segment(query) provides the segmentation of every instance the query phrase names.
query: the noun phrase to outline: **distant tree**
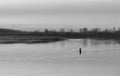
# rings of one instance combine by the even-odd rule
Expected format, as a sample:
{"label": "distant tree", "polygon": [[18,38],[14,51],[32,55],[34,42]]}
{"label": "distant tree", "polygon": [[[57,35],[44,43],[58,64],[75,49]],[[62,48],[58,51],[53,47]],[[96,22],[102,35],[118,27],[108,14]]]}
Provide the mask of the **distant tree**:
{"label": "distant tree", "polygon": [[81,29],[80,27],[80,33],[84,32],[83,31],[82,27]]}
{"label": "distant tree", "polygon": [[58,31],[54,30],[49,31],[55,33]]}
{"label": "distant tree", "polygon": [[71,28],[70,30],[71,34],[73,31]]}
{"label": "distant tree", "polygon": [[112,32],[116,32],[116,28],[114,27],[113,26]]}
{"label": "distant tree", "polygon": [[100,32],[100,28],[95,28],[90,31],[92,32]]}
{"label": "distant tree", "polygon": [[65,30],[63,27],[61,30],[60,28],[60,32],[63,32],[61,33],[65,32]]}
{"label": "distant tree", "polygon": [[89,31],[88,30],[87,28],[83,28],[83,32],[85,33]]}
{"label": "distant tree", "polygon": [[120,32],[120,28],[118,28],[118,32]]}
{"label": "distant tree", "polygon": [[45,29],[44,32],[47,33],[50,31],[47,29]]}
{"label": "distant tree", "polygon": [[110,32],[107,28],[103,31],[106,32]]}

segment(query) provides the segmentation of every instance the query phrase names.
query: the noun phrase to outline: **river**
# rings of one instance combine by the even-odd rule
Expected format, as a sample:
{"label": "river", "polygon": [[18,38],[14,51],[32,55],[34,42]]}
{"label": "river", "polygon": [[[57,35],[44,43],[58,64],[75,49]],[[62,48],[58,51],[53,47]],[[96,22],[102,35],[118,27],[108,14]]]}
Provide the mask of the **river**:
{"label": "river", "polygon": [[[17,44],[0,44],[0,76],[120,76],[120,45],[119,41],[109,40],[104,40],[86,39],[70,39],[68,40],[50,43],[29,44],[21,44],[23,43]],[[81,55],[79,52],[79,48],[83,49],[82,50]]]}

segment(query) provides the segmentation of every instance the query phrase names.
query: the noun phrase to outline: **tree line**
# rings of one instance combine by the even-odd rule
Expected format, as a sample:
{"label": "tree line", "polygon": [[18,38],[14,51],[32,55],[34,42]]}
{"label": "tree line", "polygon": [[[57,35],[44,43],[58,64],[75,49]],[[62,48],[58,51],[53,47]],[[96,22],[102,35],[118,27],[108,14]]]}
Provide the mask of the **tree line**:
{"label": "tree line", "polygon": [[67,31],[63,28],[59,30],[60,31],[45,29],[44,32],[41,32],[37,31],[32,33],[36,34],[38,34],[36,33],[46,36],[57,36],[71,38],[110,38],[119,39],[120,37],[120,28],[118,29],[114,28],[110,29],[105,29],[103,30],[99,28],[94,28],[90,30],[87,29],[89,28],[82,28],[78,31],[75,31],[71,29],[68,31]]}
{"label": "tree line", "polygon": [[31,31],[27,32],[29,31],[22,31],[7,29],[0,29],[0,35],[29,35],[44,36],[54,36],[59,37],[74,38],[110,38],[113,39],[111,38],[118,39],[120,38],[120,28],[118,29],[114,28],[110,29],[105,29],[103,30],[99,28],[94,28],[90,30],[87,29],[89,28],[82,28],[78,31],[75,31],[71,29],[68,31],[67,31],[63,28],[58,31],[54,30],[44,29],[44,31],[40,32],[42,31],[35,31],[29,32]]}

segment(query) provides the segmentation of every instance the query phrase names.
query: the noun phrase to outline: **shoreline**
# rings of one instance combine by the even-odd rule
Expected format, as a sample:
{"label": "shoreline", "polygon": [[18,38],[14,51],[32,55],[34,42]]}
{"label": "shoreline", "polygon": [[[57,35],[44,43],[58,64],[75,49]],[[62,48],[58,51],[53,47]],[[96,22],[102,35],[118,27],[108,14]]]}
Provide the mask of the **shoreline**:
{"label": "shoreline", "polygon": [[116,39],[106,38],[70,38],[55,36],[45,36],[31,35],[26,35],[28,36],[22,35],[0,35],[0,44],[10,44],[21,43],[30,44],[43,43],[47,43],[54,42],[63,41],[69,39],[89,39],[102,40],[113,40],[120,41],[120,39]]}
{"label": "shoreline", "polygon": [[13,36],[0,36],[0,44],[7,44],[20,43],[32,44],[33,43],[45,43],[54,42],[66,40],[66,38],[58,37],[46,37],[42,36],[44,37],[36,36],[17,36],[11,35]]}

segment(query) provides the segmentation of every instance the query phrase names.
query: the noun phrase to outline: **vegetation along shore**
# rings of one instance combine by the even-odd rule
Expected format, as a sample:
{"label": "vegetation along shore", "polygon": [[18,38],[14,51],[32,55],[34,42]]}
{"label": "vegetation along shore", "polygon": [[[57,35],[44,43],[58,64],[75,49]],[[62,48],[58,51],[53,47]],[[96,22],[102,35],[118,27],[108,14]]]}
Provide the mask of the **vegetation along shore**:
{"label": "vegetation along shore", "polygon": [[91,30],[89,30],[86,28],[79,29],[81,30],[79,32],[75,32],[71,29],[70,31],[66,31],[63,29],[62,29],[59,31],[44,29],[46,30],[42,32],[36,31],[31,32],[29,31],[30,32],[26,31],[15,30],[9,29],[5,29],[1,28],[0,31],[0,41],[1,45],[3,43],[44,43],[53,42],[65,40],[71,38],[87,38],[102,39],[115,39],[119,40],[120,38],[120,29],[116,30],[115,28],[111,29],[112,30],[106,29],[101,31],[99,28],[95,28]]}

